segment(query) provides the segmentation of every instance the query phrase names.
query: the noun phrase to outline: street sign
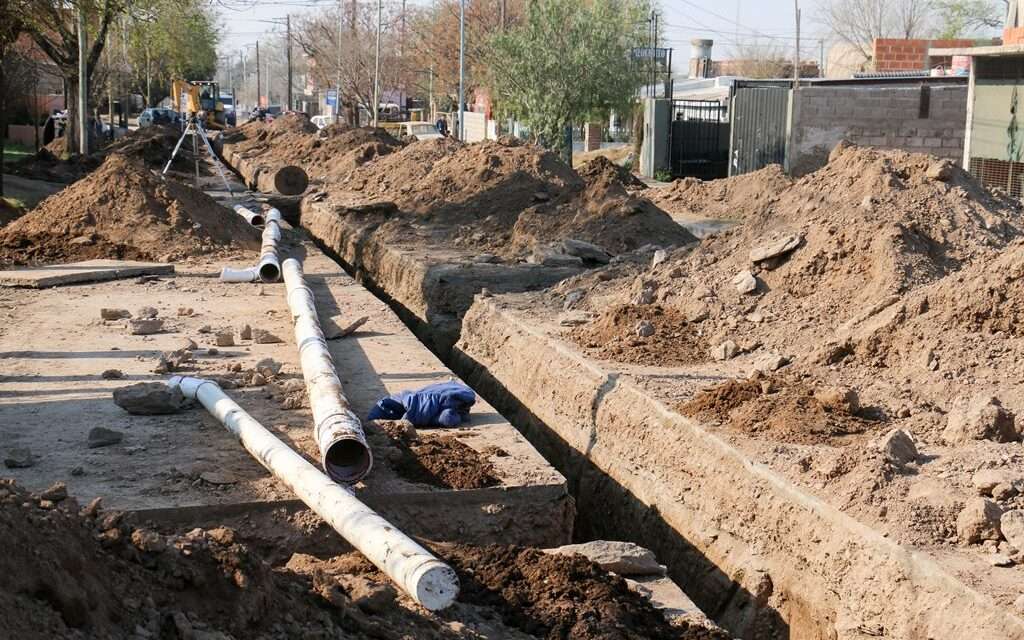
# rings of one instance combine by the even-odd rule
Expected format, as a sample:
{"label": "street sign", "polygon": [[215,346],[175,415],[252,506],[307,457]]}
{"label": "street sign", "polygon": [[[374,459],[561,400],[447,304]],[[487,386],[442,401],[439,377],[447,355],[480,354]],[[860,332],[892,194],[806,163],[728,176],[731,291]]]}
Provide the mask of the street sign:
{"label": "street sign", "polygon": [[664,62],[667,61],[669,48],[651,47],[636,47],[631,50],[631,57],[635,60],[655,60]]}
{"label": "street sign", "polygon": [[326,106],[336,107],[338,100],[338,93],[336,89],[328,89],[326,93]]}

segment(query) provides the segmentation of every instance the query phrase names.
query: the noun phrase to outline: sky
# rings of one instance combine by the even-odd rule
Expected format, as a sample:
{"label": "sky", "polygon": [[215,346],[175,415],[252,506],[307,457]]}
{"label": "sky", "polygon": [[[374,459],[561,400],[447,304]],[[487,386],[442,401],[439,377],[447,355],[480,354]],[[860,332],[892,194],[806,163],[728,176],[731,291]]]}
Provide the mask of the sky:
{"label": "sky", "polygon": [[[793,0],[660,0],[659,30],[668,46],[675,48],[675,60],[684,61],[689,58],[690,40],[694,38],[710,38],[716,41],[714,56],[718,58],[732,57],[737,41],[783,52],[789,57],[795,44],[795,14]],[[289,13],[294,15],[333,6],[338,0],[213,0],[222,18],[223,34],[220,55],[237,55],[239,49],[250,45],[262,37],[269,37],[270,30],[283,28],[274,23],[283,21]],[[805,57],[817,58],[821,28],[815,23],[813,15],[818,1],[800,0],[803,17],[801,54]],[[429,0],[407,0],[408,4],[426,4]],[[384,0],[389,3],[401,0]]]}

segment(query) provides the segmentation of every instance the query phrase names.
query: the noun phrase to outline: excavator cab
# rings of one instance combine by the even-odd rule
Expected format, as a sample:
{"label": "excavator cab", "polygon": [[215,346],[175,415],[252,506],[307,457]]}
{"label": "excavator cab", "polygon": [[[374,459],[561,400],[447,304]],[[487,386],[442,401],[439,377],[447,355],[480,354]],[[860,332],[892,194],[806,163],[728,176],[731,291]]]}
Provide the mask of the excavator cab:
{"label": "excavator cab", "polygon": [[209,80],[191,81],[177,79],[172,82],[172,97],[175,105],[184,117],[199,117],[202,121],[204,128],[214,130],[226,129],[227,124],[226,114],[223,104],[220,100],[219,85],[216,81]]}

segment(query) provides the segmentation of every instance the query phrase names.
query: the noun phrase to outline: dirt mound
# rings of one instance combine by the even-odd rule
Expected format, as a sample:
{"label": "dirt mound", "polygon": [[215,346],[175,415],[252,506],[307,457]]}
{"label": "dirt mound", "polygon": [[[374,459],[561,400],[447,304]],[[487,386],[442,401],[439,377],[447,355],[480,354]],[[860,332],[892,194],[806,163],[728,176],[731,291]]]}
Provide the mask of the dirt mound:
{"label": "dirt mound", "polygon": [[[741,226],[704,240],[698,250],[678,250],[653,269],[640,264],[588,296],[582,307],[597,310],[629,301],[635,294],[638,276],[652,292],[652,300],[679,310],[688,318],[701,318],[700,329],[714,347],[726,340],[759,345],[783,355],[801,355],[832,339],[841,328],[861,322],[909,292],[959,271],[966,265],[993,260],[1022,230],[1020,204],[986,192],[972,177],[929,156],[841,145],[828,166],[795,182],[768,210],[749,216]],[[940,165],[944,169],[942,177],[934,177]]]}
{"label": "dirt mound", "polygon": [[371,162],[362,163],[343,179],[342,183],[344,188],[370,196],[384,198],[396,197],[411,208],[416,211],[416,201],[405,202],[405,197],[413,185],[425,180],[431,172],[434,164],[462,148],[464,144],[452,138],[446,137],[415,141],[392,153],[378,156]]}
{"label": "dirt mound", "polygon": [[480,453],[451,436],[422,435],[404,427],[401,423],[378,421],[385,438],[379,437],[377,430],[367,430],[375,451],[393,466],[398,475],[410,481],[448,489],[475,489],[501,484],[495,475],[495,469],[485,454]]}
{"label": "dirt mound", "polygon": [[602,315],[594,322],[571,331],[568,336],[596,357],[626,363],[659,366],[674,366],[704,362],[708,359],[709,349],[700,336],[696,325],[687,321],[677,310],[656,305],[635,305],[629,304],[615,307]]}
{"label": "dirt mound", "polygon": [[675,181],[668,186],[649,190],[645,194],[654,203],[671,214],[699,218],[742,220],[752,216],[764,214],[793,183],[779,165],[770,165],[758,171],[720,180],[704,181],[694,178],[686,178]]}
{"label": "dirt mound", "polygon": [[722,384],[700,392],[693,399],[678,407],[682,414],[697,418],[705,423],[715,423],[744,434],[766,437],[772,441],[796,444],[829,444],[835,446],[861,440],[849,440],[848,437],[878,430],[878,423],[862,417],[858,399],[851,390],[839,387],[824,387],[800,376],[787,374],[766,378],[759,376],[749,380],[729,380]]}
{"label": "dirt mound", "polygon": [[598,156],[579,167],[577,171],[582,178],[590,184],[605,184],[616,183],[629,190],[644,190],[648,188],[646,184],[626,168],[612,163],[606,156]]}
{"label": "dirt mound", "polygon": [[87,177],[45,200],[35,209],[0,231],[0,261],[13,264],[59,262],[99,258],[154,260],[170,260],[212,252],[221,249],[257,248],[259,243],[258,236],[251,226],[204,194],[174,181],[162,181],[118,154],[111,154],[101,167]]}
{"label": "dirt mound", "polygon": [[304,133],[308,134],[317,132],[317,127],[311,123],[308,117],[304,113],[290,112],[286,112],[274,118],[268,126],[270,130],[276,133],[286,132],[289,133]]}
{"label": "dirt mound", "polygon": [[481,548],[458,546],[445,548],[440,551],[456,568],[462,585],[461,600],[495,608],[505,624],[537,637],[552,640],[705,639],[728,639],[728,634],[683,622],[673,626],[643,598],[630,590],[623,578],[606,573],[582,556],[562,556],[545,554],[537,550],[496,545]]}

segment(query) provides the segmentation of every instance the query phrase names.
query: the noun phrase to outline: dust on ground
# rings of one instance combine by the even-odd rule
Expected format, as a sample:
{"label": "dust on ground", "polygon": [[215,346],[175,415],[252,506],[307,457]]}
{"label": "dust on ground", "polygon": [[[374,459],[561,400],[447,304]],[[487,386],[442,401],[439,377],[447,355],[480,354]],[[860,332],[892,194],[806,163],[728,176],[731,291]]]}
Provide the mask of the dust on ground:
{"label": "dust on ground", "polygon": [[0,529],[8,548],[0,560],[0,568],[8,578],[0,588],[0,609],[7,632],[26,639],[100,637],[223,638],[247,636],[290,638],[528,638],[603,640],[646,638],[690,640],[728,638],[724,633],[681,621],[671,625],[645,598],[629,589],[625,581],[580,556],[546,555],[535,549],[497,546],[436,545],[439,556],[454,565],[463,587],[455,607],[435,615],[427,612],[397,590],[385,576],[356,552],[313,555],[285,550],[258,532],[223,526],[185,531],[136,524],[94,500],[83,506],[59,483],[35,495],[9,480],[0,480]]}
{"label": "dust on ground", "polygon": [[123,155],[116,153],[110,155],[99,168],[83,179],[43,201],[37,208],[0,230],[0,264],[16,264],[65,262],[98,258],[153,260],[166,261],[215,252],[258,248],[259,240],[256,231],[241,218],[203,193],[171,180],[164,181],[134,164]]}

